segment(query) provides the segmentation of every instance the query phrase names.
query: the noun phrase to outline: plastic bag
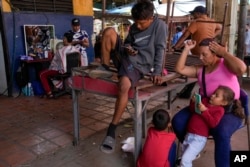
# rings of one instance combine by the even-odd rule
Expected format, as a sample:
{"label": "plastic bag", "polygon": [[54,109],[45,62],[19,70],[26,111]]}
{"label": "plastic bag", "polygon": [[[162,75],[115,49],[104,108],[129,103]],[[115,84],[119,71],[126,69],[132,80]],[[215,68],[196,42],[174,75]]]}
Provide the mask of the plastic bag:
{"label": "plastic bag", "polygon": [[128,137],[127,139],[121,142],[123,144],[122,147],[121,147],[124,152],[129,152],[134,153],[135,138],[133,137]]}

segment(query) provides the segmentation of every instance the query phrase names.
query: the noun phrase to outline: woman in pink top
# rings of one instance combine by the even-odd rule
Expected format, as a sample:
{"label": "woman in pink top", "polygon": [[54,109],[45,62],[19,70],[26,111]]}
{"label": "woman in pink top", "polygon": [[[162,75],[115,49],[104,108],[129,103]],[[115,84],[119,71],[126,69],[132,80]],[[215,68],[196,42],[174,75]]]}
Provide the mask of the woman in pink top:
{"label": "woman in pink top", "polygon": [[[240,59],[227,52],[226,48],[222,47],[211,38],[203,39],[199,44],[200,48],[200,58],[203,63],[203,66],[187,66],[185,65],[189,51],[196,46],[196,41],[191,40],[186,43],[183,51],[181,55],[176,64],[176,72],[189,77],[193,77],[198,78],[198,83],[200,87],[200,93],[204,96],[210,97],[212,93],[219,85],[229,86],[235,93],[235,99],[239,99],[240,87],[236,76],[241,76],[246,70],[246,66],[244,62]],[[242,120],[238,117],[231,113],[226,113],[226,111],[220,122],[215,128],[211,129],[211,135],[213,136],[215,143],[215,165],[218,167],[229,167],[230,151],[231,150],[230,139],[232,135],[238,128],[241,124]],[[183,142],[186,131],[187,124],[191,116],[188,106],[180,111],[173,117],[172,124],[174,130],[179,140]],[[204,70],[204,78],[201,76]],[[201,83],[204,81],[205,84]]]}

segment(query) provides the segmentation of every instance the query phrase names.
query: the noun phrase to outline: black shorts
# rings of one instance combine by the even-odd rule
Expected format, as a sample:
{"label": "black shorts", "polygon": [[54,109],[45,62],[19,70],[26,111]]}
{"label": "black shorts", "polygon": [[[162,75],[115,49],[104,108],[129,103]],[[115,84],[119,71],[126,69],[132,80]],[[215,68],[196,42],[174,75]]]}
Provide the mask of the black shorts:
{"label": "black shorts", "polygon": [[114,64],[118,71],[118,77],[125,76],[126,76],[130,79],[131,83],[131,86],[134,87],[139,80],[143,78],[143,74],[137,69],[133,66],[128,57],[125,53],[124,55],[124,48],[120,46],[122,46],[122,42],[121,38],[117,35],[117,38],[116,45],[115,49],[111,51],[110,56]]}
{"label": "black shorts", "polygon": [[245,64],[249,66],[250,64],[250,56],[245,56],[244,59]]}

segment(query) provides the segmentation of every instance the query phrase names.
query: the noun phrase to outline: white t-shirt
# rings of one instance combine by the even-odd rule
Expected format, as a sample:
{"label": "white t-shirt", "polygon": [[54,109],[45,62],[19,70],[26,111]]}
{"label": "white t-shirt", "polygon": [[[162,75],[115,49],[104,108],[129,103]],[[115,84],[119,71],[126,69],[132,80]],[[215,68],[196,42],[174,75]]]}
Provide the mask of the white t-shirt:
{"label": "white t-shirt", "polygon": [[247,31],[246,32],[245,42],[246,48],[246,52],[248,56],[250,53],[250,29]]}

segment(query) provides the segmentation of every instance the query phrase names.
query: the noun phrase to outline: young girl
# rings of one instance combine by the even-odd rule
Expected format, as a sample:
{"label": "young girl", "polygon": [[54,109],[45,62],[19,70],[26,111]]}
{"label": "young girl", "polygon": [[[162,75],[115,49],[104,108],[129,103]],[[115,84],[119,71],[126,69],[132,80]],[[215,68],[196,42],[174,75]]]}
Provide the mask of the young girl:
{"label": "young girl", "polygon": [[224,86],[219,86],[215,91],[210,98],[203,98],[201,103],[197,106],[201,112],[200,114],[195,112],[195,108],[194,97],[190,102],[190,111],[193,113],[189,121],[187,129],[187,134],[183,142],[182,149],[183,153],[181,159],[181,164],[180,162],[181,167],[192,167],[192,162],[205,146],[207,139],[209,135],[209,130],[217,126],[225,112],[225,107],[231,106],[233,108],[232,112],[241,118],[244,118],[244,113],[243,109],[239,100],[234,100],[235,93],[228,87]]}
{"label": "young girl", "polygon": [[137,167],[170,167],[169,156],[170,154],[170,157],[173,153],[175,156],[175,152],[171,153],[170,150],[172,150],[171,147],[175,141],[176,137],[169,125],[170,121],[170,117],[167,111],[163,110],[164,109],[159,109],[153,114],[153,118],[152,122],[154,126],[149,128],[148,133],[142,152],[139,157],[137,161]]}

